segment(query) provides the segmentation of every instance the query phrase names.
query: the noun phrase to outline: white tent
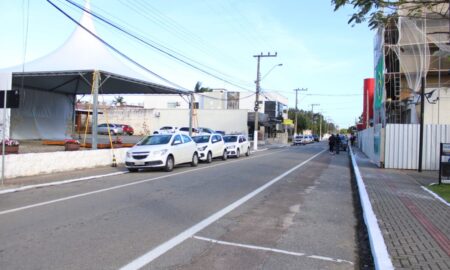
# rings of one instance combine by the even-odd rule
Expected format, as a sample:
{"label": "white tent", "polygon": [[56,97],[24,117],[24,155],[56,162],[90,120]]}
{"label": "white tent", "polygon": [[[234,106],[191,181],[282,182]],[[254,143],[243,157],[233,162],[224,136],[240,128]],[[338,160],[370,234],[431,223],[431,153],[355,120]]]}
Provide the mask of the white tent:
{"label": "white tent", "polygon": [[[97,86],[101,84],[101,94],[186,94],[186,92],[170,87],[153,83],[148,81],[149,77],[121,60],[118,55],[111,51],[101,42],[81,27],[77,27],[65,43],[59,48],[48,55],[22,65],[0,70],[0,73],[12,74],[12,89],[18,89],[20,94],[20,104],[18,109],[11,109],[10,128],[10,137],[16,139],[64,139],[70,136],[74,118],[75,99],[77,94],[91,94],[94,71],[98,71],[100,79]],[[84,13],[80,21],[82,25],[94,33],[96,32],[92,18],[90,14]],[[95,133],[96,121],[93,121],[93,131]],[[95,136],[94,135],[93,144],[97,143]],[[86,8],[89,9],[89,0]]]}

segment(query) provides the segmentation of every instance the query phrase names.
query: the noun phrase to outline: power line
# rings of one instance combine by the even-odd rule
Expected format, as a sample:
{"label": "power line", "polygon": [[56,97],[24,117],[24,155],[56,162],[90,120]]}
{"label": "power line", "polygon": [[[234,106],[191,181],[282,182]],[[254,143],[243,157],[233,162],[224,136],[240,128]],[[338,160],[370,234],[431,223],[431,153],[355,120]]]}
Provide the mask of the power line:
{"label": "power line", "polygon": [[51,4],[54,7],[60,12],[76,24],[82,28],[102,43],[132,63],[163,81],[180,89],[191,91],[179,85],[171,81],[152,71],[146,67],[131,58],[119,50],[114,47],[94,33],[81,24],[65,12],[50,0],[46,1]]}
{"label": "power line", "polygon": [[[217,79],[229,84],[248,91],[253,91],[216,75],[209,72],[190,63],[178,57],[173,54],[166,51],[152,44],[140,37],[127,31],[121,27],[94,13],[75,3],[71,0],[65,0],[80,9],[88,13],[112,27],[131,37],[160,52],[187,65],[192,68],[193,68],[201,72]],[[47,1],[51,2],[50,0]]]}

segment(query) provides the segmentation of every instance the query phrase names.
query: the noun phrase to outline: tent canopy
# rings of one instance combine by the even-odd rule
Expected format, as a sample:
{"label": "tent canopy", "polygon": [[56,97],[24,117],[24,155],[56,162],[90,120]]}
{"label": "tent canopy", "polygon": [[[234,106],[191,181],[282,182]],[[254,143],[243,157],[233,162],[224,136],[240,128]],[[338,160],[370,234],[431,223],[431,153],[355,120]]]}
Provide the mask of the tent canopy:
{"label": "tent canopy", "polygon": [[[75,70],[73,71],[55,71],[51,72],[47,71],[35,72],[14,72],[12,75],[12,85],[14,89],[26,89],[73,95],[91,94],[92,85],[92,81],[94,70]],[[187,92],[162,85],[116,74],[104,71],[99,71],[101,76],[100,87],[100,94],[187,94]]]}

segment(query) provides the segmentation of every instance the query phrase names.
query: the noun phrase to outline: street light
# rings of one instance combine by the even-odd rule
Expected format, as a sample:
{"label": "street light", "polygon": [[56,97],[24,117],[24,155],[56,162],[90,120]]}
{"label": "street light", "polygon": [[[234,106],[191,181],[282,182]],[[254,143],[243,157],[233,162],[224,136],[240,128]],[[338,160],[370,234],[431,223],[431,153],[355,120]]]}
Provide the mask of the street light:
{"label": "street light", "polygon": [[284,66],[282,65],[284,64],[280,63],[276,65],[275,65],[263,76],[262,77],[260,80],[260,82],[266,77],[267,77],[272,70],[279,66]]}

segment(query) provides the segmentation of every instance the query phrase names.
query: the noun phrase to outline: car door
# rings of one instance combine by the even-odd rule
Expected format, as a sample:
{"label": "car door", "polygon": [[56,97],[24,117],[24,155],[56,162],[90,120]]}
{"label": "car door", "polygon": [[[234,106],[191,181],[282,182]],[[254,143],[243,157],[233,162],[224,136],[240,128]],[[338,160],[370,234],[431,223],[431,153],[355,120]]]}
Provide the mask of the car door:
{"label": "car door", "polygon": [[174,136],[172,143],[172,153],[174,157],[175,161],[175,164],[179,164],[185,162],[185,151],[183,148],[183,142],[180,135],[178,134]]}
{"label": "car door", "polygon": [[215,134],[216,138],[216,156],[222,156],[224,149],[224,142],[222,136],[217,134],[216,136]]}
{"label": "car door", "polygon": [[219,147],[218,143],[218,139],[217,135],[212,135],[211,138],[211,148],[213,157],[217,157],[218,155],[218,151],[219,151],[218,147]]}
{"label": "car door", "polygon": [[194,153],[196,149],[196,145],[190,137],[186,135],[182,134],[183,141],[183,145],[185,160],[185,162],[190,162]]}

